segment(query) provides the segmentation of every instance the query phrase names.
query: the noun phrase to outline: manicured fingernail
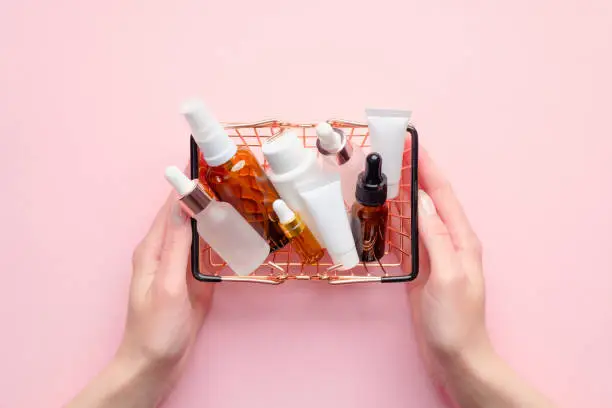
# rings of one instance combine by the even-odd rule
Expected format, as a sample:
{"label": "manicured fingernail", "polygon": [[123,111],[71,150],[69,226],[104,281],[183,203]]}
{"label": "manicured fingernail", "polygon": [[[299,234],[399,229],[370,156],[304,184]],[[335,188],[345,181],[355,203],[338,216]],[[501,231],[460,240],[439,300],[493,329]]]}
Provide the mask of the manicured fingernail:
{"label": "manicured fingernail", "polygon": [[178,202],[174,202],[172,205],[170,212],[171,212],[170,217],[173,223],[178,226],[182,226],[183,225],[187,222],[188,218]]}
{"label": "manicured fingernail", "polygon": [[430,196],[424,191],[423,190],[419,190],[418,195],[419,199],[418,201],[420,210],[426,215],[432,215],[436,214],[436,209],[434,204]]}

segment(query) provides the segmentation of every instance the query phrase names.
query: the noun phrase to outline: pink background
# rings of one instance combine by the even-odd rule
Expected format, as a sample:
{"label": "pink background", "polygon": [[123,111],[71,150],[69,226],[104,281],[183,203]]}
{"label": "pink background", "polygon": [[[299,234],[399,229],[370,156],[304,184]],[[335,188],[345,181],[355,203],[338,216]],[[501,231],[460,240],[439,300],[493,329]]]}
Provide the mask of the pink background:
{"label": "pink background", "polygon": [[[180,101],[195,94],[205,98],[223,120],[250,120],[268,117],[307,121],[338,117],[362,119],[364,106],[411,108],[423,143],[451,178],[485,246],[489,322],[498,349],[515,368],[567,407],[612,407],[612,388],[609,384],[612,356],[611,133],[609,124],[612,88],[612,4],[609,0],[517,1],[512,2],[381,0],[359,4],[353,1],[130,1],[4,1],[0,6],[0,172],[3,200],[0,217],[2,283],[0,289],[2,407],[57,406],[69,399],[114,353],[124,322],[131,253],[169,190],[161,174],[168,163],[184,164],[187,157],[187,129],[177,111]],[[219,288],[207,326],[200,337],[192,362],[169,407],[374,407],[438,407],[442,405],[425,375],[414,344],[403,285],[344,287],[294,283],[279,287],[224,285]]]}

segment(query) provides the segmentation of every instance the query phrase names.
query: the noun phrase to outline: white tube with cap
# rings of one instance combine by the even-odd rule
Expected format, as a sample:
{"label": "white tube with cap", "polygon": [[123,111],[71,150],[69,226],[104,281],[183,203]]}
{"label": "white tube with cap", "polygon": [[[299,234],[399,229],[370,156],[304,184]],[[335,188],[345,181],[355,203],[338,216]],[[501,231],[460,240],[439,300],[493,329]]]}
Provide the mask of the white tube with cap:
{"label": "white tube with cap", "polygon": [[313,215],[305,206],[299,193],[301,184],[311,181],[321,181],[325,179],[324,172],[318,163],[315,151],[305,147],[295,131],[287,130],[280,134],[269,138],[262,146],[262,151],[271,168],[267,173],[268,177],[281,197],[287,204],[291,208],[301,216],[304,222],[320,242],[321,240]]}
{"label": "white tube with cap", "polygon": [[325,247],[330,255],[335,265],[342,265],[341,270],[347,270],[356,266],[360,261],[356,250],[352,233],[343,200],[339,174],[330,174],[322,184],[321,181],[304,183],[300,185],[300,196],[303,200],[308,211],[313,217]]}
{"label": "white tube with cap", "polygon": [[380,109],[366,109],[367,118],[369,130],[369,138],[371,146],[371,151],[379,153],[382,157],[382,172],[387,176],[388,190],[388,199],[396,198],[399,194],[401,173],[403,159],[404,145],[406,137],[407,127],[409,123],[411,115],[411,111]]}

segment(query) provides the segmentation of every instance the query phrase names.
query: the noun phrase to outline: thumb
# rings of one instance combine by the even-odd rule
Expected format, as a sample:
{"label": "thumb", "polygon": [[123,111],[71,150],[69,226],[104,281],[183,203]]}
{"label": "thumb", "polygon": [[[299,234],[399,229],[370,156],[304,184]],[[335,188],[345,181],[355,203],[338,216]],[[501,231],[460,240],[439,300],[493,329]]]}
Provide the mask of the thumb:
{"label": "thumb", "polygon": [[437,275],[452,272],[455,255],[455,251],[448,229],[439,216],[434,203],[429,195],[424,190],[419,190],[418,201],[418,225],[420,237],[428,253],[431,266],[431,275]]}
{"label": "thumb", "polygon": [[161,252],[159,268],[159,277],[166,289],[174,293],[186,289],[186,272],[188,265],[191,242],[191,232],[189,218],[181,209],[179,203],[175,201],[170,209],[167,221],[166,231]]}

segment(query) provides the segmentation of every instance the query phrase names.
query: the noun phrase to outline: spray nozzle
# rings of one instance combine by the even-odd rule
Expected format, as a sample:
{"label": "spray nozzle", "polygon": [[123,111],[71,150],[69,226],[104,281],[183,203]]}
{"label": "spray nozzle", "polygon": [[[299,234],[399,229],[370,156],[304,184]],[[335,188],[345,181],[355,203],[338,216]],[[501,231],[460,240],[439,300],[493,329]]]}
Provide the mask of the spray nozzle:
{"label": "spray nozzle", "polygon": [[211,166],[218,166],[230,160],[236,153],[237,149],[236,145],[232,142],[223,126],[213,115],[201,101],[196,99],[191,99],[183,104],[181,111],[190,126],[192,135],[199,147],[207,164]]}

